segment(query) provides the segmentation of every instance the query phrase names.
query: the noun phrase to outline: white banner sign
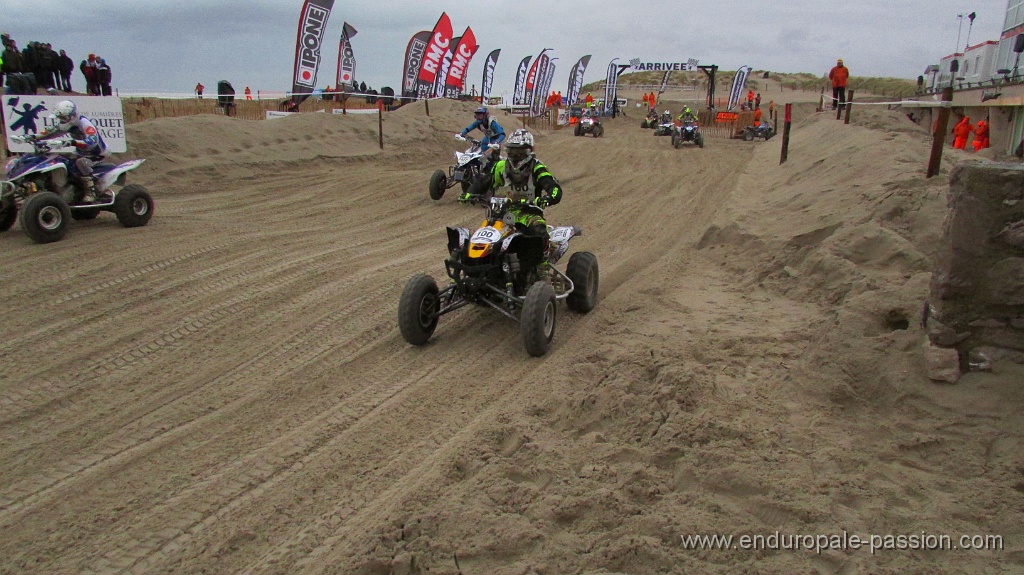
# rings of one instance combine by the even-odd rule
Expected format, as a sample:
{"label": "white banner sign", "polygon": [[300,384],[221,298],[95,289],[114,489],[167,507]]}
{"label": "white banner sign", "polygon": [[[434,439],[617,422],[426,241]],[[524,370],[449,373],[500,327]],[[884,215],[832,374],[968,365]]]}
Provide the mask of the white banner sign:
{"label": "white banner sign", "polygon": [[34,150],[31,144],[13,142],[9,136],[36,134],[55,125],[56,121],[52,116],[52,111],[60,101],[69,100],[75,103],[80,114],[86,116],[97,128],[110,153],[123,153],[127,151],[124,116],[120,97],[110,96],[81,96],[77,97],[4,95],[2,108],[7,137],[7,148],[16,153],[28,153]]}

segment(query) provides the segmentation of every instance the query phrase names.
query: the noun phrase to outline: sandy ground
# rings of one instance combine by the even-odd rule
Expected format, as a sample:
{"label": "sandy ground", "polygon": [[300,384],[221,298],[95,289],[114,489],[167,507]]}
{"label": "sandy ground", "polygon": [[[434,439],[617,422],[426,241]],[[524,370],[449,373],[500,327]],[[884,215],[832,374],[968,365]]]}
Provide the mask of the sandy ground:
{"label": "sandy ground", "polygon": [[[37,246],[16,228],[0,236],[0,293],[6,303],[0,338],[0,573],[274,573],[528,575],[585,574],[689,574],[1018,573],[1024,571],[1023,367],[1001,363],[952,385],[930,383],[923,373],[919,316],[945,211],[948,168],[973,155],[948,150],[940,177],[925,180],[929,137],[897,112],[865,107],[848,126],[806,104],[798,108],[787,163],[779,165],[781,138],[751,143],[712,137],[705,148],[675,148],[638,125],[636,115],[609,121],[604,139],[576,138],[567,130],[538,134],[538,154],[564,183],[565,200],[547,211],[549,222],[583,227],[572,248],[596,253],[601,268],[600,303],[589,315],[562,312],[551,352],[538,360],[525,354],[513,321],[474,307],[443,318],[432,341],[421,349],[406,344],[397,331],[396,306],[405,281],[422,271],[444,280],[445,225],[475,226],[481,210],[427,197],[427,180],[461,145],[450,137],[471,119],[468,105],[450,102],[406,107],[385,117],[386,149],[378,150],[376,116],[308,114],[260,123],[215,116],[151,120],[129,127],[130,157],[149,158],[134,178],[154,195],[157,213],[147,228],[122,229],[111,214],[75,224],[63,242]],[[1003,550],[695,550],[682,545],[685,535],[842,535],[862,536],[1000,535]]]}

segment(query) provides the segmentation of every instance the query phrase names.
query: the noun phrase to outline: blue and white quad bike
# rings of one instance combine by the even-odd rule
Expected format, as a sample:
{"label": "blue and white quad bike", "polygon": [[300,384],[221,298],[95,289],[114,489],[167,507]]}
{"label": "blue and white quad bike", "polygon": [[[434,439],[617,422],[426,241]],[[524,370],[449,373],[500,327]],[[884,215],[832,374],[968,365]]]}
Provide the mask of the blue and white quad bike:
{"label": "blue and white quad bike", "polygon": [[[486,155],[490,152],[489,148],[482,147],[482,141],[468,137],[458,137],[462,141],[469,141],[470,147],[464,152],[455,151],[455,164],[449,167],[447,175],[444,170],[436,170],[431,176],[428,189],[431,199],[440,201],[445,191],[459,184],[463,192],[467,192],[474,183],[483,176],[483,169],[486,159]],[[474,204],[486,202],[490,196],[475,199],[463,202],[460,198],[460,202]]]}
{"label": "blue and white quad bike", "polygon": [[97,198],[96,202],[82,202],[84,191],[72,157],[68,154],[72,145],[71,138],[66,136],[34,141],[15,135],[12,140],[33,145],[35,151],[12,157],[5,166],[4,178],[0,183],[0,233],[9,230],[18,218],[26,235],[38,243],[56,242],[65,237],[69,220],[88,220],[96,218],[101,211],[112,211],[124,227],[138,227],[146,225],[152,217],[154,206],[151,196],[143,186],[135,184],[125,185],[126,174],[146,161],[141,159],[121,163],[97,162],[94,167],[95,186]]}

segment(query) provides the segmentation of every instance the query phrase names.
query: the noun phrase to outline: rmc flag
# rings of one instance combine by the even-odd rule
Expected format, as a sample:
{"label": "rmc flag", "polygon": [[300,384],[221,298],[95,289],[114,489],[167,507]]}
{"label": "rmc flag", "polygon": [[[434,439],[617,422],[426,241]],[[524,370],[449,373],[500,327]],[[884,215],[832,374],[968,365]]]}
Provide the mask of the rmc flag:
{"label": "rmc flag", "polygon": [[341,86],[346,86],[350,85],[354,78],[356,62],[350,40],[355,36],[357,31],[345,21],[339,44],[338,66],[336,77],[336,90],[340,90]]}
{"label": "rmc flag", "polygon": [[571,70],[569,76],[569,83],[565,98],[565,102],[567,106],[571,106],[576,102],[582,87],[585,70],[589,63],[592,55],[585,55],[577,62]]}
{"label": "rmc flag", "polygon": [[334,0],[305,0],[300,17],[298,28],[292,91],[292,105],[297,106],[311,94],[316,85],[317,74],[320,61],[320,50],[328,18],[333,7]]}
{"label": "rmc flag", "polygon": [[468,70],[469,63],[479,47],[476,43],[475,36],[471,28],[467,27],[453,51],[452,59],[445,82],[445,97],[457,99],[462,92],[465,82],[465,75]]}
{"label": "rmc flag", "polygon": [[500,49],[495,49],[486,58],[483,70],[483,75],[481,87],[481,103],[486,104],[488,98],[489,98],[493,83],[494,75],[494,69],[500,53]]}
{"label": "rmc flag", "polygon": [[444,58],[450,47],[453,33],[450,19],[446,13],[442,13],[431,34],[425,50],[417,77],[417,98],[431,98],[434,83]]}
{"label": "rmc flag", "polygon": [[750,70],[749,66],[741,66],[737,71],[730,92],[727,108],[727,110],[731,110],[739,101],[746,82],[747,76]]}

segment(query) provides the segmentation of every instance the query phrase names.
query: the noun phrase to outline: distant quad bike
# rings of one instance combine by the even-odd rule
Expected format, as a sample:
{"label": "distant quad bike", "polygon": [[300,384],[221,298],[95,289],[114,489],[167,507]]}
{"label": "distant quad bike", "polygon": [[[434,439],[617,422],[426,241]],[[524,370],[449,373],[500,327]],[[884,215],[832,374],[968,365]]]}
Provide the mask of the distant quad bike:
{"label": "distant quad bike", "polygon": [[[528,354],[537,358],[547,353],[555,332],[558,301],[564,300],[570,310],[580,313],[590,312],[597,303],[599,275],[597,257],[589,252],[573,252],[564,273],[553,265],[567,252],[569,240],[583,232],[574,226],[549,227],[549,239],[525,234],[515,226],[511,199],[504,197],[492,197],[489,201],[484,222],[474,233],[466,228],[447,228],[449,257],[444,262],[451,283],[440,291],[434,278],[426,274],[415,275],[407,284],[399,301],[398,321],[401,334],[406,341],[417,346],[426,344],[435,330],[440,316],[471,304],[491,308],[520,324],[520,334]],[[546,254],[549,265],[545,272],[540,266]],[[539,207],[524,208],[542,211]]]}
{"label": "distant quad bike", "polygon": [[577,124],[574,131],[574,136],[583,136],[589,134],[596,138],[602,136],[604,132],[603,124],[595,118],[587,116],[581,118]]}
{"label": "distant quad bike", "polygon": [[74,175],[74,162],[66,153],[72,145],[72,139],[66,136],[42,140],[30,140],[14,134],[11,141],[33,144],[34,151],[12,157],[6,164],[4,178],[0,183],[0,232],[8,231],[18,219],[26,235],[37,243],[57,242],[65,237],[70,220],[94,220],[101,211],[113,212],[123,227],[139,227],[147,225],[153,215],[154,203],[144,186],[134,184],[125,185],[127,173],[142,164],[145,160],[139,159],[119,164],[99,162],[94,165],[95,186],[97,201],[89,203],[81,202],[84,190],[78,176]]}
{"label": "distant quad bike", "polygon": [[[449,167],[447,173],[442,170],[436,170],[430,178],[428,191],[432,200],[440,200],[447,190],[459,184],[464,193],[481,177],[485,159],[489,150],[481,147],[481,141],[471,138],[462,138],[470,143],[470,147],[464,152],[455,152],[455,164]],[[475,197],[470,203],[475,203],[478,201]]]}
{"label": "distant quad bike", "polygon": [[658,115],[656,111],[653,110],[648,113],[648,115],[642,120],[641,127],[645,129],[653,129],[657,127],[659,123]]}
{"label": "distant quad bike", "polygon": [[752,141],[758,138],[762,138],[766,141],[772,138],[775,134],[774,128],[769,124],[763,123],[759,126],[746,126],[743,131],[742,135],[743,141]]}
{"label": "distant quad bike", "polygon": [[671,138],[672,146],[677,149],[681,147],[684,142],[691,142],[695,144],[700,148],[704,148],[704,138],[699,129],[698,123],[693,121],[688,121],[673,127]]}

